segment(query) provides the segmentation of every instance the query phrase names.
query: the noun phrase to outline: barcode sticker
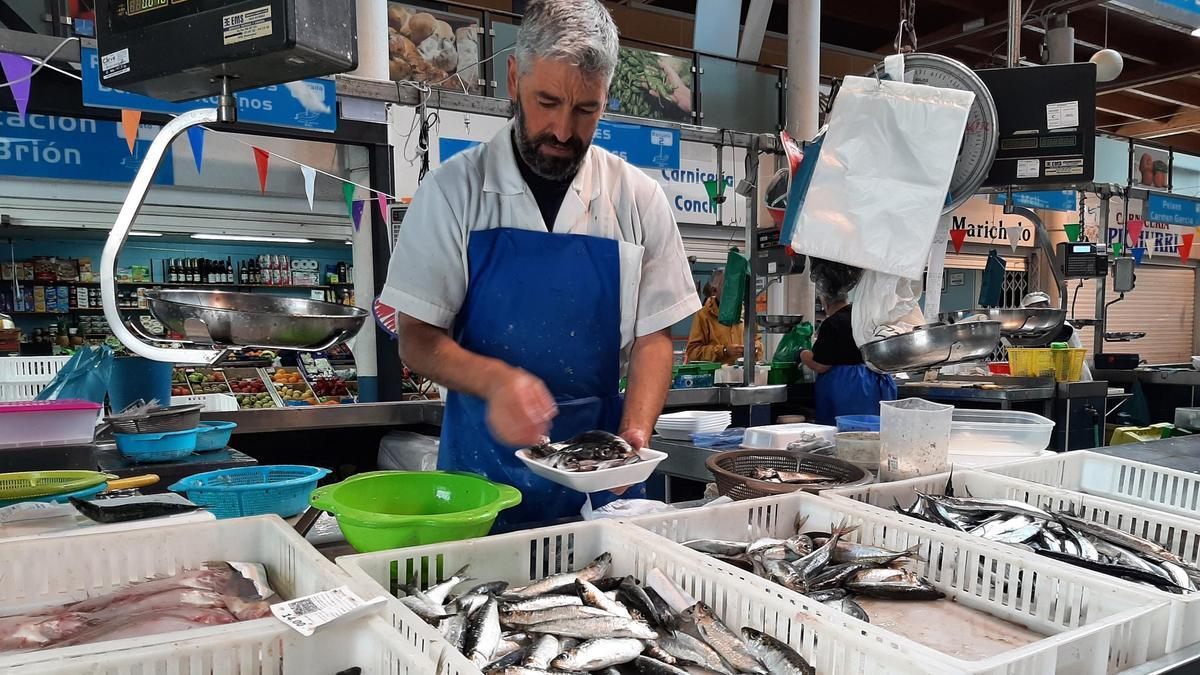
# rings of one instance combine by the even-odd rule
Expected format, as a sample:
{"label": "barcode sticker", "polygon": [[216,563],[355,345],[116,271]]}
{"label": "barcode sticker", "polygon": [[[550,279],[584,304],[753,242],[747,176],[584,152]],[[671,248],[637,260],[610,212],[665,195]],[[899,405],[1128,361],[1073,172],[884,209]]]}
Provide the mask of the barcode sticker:
{"label": "barcode sticker", "polygon": [[887,461],[888,465],[888,469],[891,471],[898,471],[898,458],[894,456],[889,456]]}
{"label": "barcode sticker", "polygon": [[271,611],[277,618],[305,636],[311,636],[321,627],[333,621],[363,614],[383,604],[386,600],[379,596],[367,602],[354,593],[346,586],[271,605]]}

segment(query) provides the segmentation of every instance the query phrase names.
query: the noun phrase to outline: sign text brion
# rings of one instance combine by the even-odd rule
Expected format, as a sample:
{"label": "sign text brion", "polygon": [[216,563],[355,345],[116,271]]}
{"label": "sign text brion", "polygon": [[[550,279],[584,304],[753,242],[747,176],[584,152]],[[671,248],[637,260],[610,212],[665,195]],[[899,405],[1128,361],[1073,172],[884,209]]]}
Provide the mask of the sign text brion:
{"label": "sign text brion", "polygon": [[[136,140],[132,155],[117,122],[80,118],[30,114],[23,119],[17,113],[0,111],[0,175],[77,180],[131,182],[151,141]],[[155,174],[154,183],[161,185],[171,185],[174,181],[169,149],[166,159]]]}

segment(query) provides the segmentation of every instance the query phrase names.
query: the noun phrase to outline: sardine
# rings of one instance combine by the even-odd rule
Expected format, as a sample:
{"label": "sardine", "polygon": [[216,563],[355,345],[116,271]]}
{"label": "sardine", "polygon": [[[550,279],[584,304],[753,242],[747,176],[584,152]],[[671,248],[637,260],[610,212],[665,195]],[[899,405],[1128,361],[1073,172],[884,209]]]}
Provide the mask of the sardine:
{"label": "sardine", "polygon": [[842,597],[823,601],[822,604],[865,622],[870,622],[870,618],[864,609],[850,598],[843,595]]}
{"label": "sardine", "polygon": [[581,579],[588,581],[593,581],[607,575],[611,565],[611,553],[604,552],[583,568],[577,571],[557,574],[518,589],[509,589],[502,597],[507,600],[524,600],[550,593],[560,593],[572,591],[576,580]]}
{"label": "sardine", "polygon": [[728,675],[728,671],[723,663],[719,654],[705,642],[683,631],[678,631],[672,636],[660,637],[656,645],[676,659],[678,665],[692,665],[725,675]]}
{"label": "sardine", "polygon": [[459,651],[462,652],[465,638],[465,633],[467,622],[467,612],[461,609],[459,612],[451,616],[441,620],[437,626],[443,637]]}
{"label": "sardine", "polygon": [[495,599],[491,599],[468,619],[463,652],[474,665],[481,668],[489,663],[492,659],[501,636],[501,627],[499,617],[498,603]]}
{"label": "sardine", "polygon": [[438,605],[444,605],[452,589],[462,583],[471,579],[466,576],[467,565],[465,565],[449,579],[432,587],[425,591],[425,596]]}
{"label": "sardine", "polygon": [[831,588],[831,589],[812,591],[805,595],[815,601],[823,604],[833,600],[839,600],[845,597],[848,593],[844,588]]}
{"label": "sardine", "polygon": [[1171,592],[1181,592],[1185,590],[1173,582],[1166,576],[1136,567],[1098,561],[1093,561],[1077,556],[1038,548],[1037,554],[1058,560],[1072,563],[1085,568],[1103,572],[1110,575],[1133,580],[1146,582]]}
{"label": "sardine", "polygon": [[523,628],[550,621],[583,619],[585,618],[614,616],[605,611],[594,607],[575,606],[552,607],[544,610],[503,612],[500,615],[502,625],[514,628]]}
{"label": "sardine", "polygon": [[923,560],[918,554],[921,545],[915,545],[904,551],[896,551],[854,542],[839,541],[831,553],[831,563],[860,563],[880,565],[885,565],[901,558],[907,558],[915,560]]}
{"label": "sardine", "polygon": [[562,652],[558,638],[552,635],[544,634],[538,637],[531,646],[522,665],[526,667],[542,670],[548,669],[552,660]]}
{"label": "sardine", "polygon": [[858,572],[873,567],[867,563],[847,563],[839,565],[828,567],[818,574],[807,580],[807,589],[811,592],[840,587],[849,578]]}
{"label": "sardine", "polygon": [[483,668],[484,672],[500,671],[512,666],[520,666],[525,659],[528,653],[528,647],[519,647],[506,651],[504,647],[504,640],[498,645],[496,657],[488,664]]}
{"label": "sardine", "polygon": [[565,671],[560,671],[537,669],[531,668],[521,665],[510,666],[502,670],[497,671],[493,671],[488,675],[577,675],[576,673],[572,673]]}
{"label": "sardine", "polygon": [[454,604],[459,610],[464,610],[468,614],[472,614],[494,596],[484,594],[464,594],[455,599]]}
{"label": "sardine", "polygon": [[418,592],[400,598],[400,602],[425,622],[435,627],[442,620],[449,617],[453,614],[446,611],[442,606],[433,603],[425,596]]}
{"label": "sardine", "polygon": [[1020,514],[1047,521],[1051,521],[1056,518],[1047,511],[1016,500],[998,499],[980,499],[965,497],[929,496],[931,499],[949,509],[963,511],[983,512],[1004,511]]}
{"label": "sardine", "polygon": [[606,638],[633,638],[651,640],[657,639],[659,635],[647,623],[626,618],[611,616],[598,616],[580,619],[562,619],[535,624],[527,627],[527,631],[538,634],[549,633],[561,637],[570,637],[583,639]]}
{"label": "sardine", "polygon": [[799,483],[829,482],[834,479],[827,475],[798,471],[791,471],[762,467],[758,467],[751,474],[751,478],[762,481],[794,484]]}
{"label": "sardine", "polygon": [[783,642],[758,630],[748,627],[742,627],[741,632],[743,638],[759,661],[765,666],[771,675],[815,675],[815,670],[799,653]]}
{"label": "sardine", "polygon": [[845,583],[844,587],[851,592],[874,597],[905,600],[932,600],[944,597],[943,593],[931,585],[924,579],[907,570],[901,569],[876,568],[858,572]]}
{"label": "sardine", "polygon": [[843,535],[848,531],[844,521],[839,527],[835,528],[826,542],[809,554],[799,559],[793,566],[797,573],[806,581],[818,573],[831,559],[833,549],[835,548]]}
{"label": "sardine", "polygon": [[738,542],[709,539],[698,539],[683,542],[682,545],[693,550],[710,555],[718,555],[731,557],[740,555],[747,552],[747,544],[743,542]]}
{"label": "sardine", "polygon": [[599,609],[612,615],[630,618],[628,610],[618,602],[609,598],[606,594],[584,579],[576,579],[576,591],[583,601],[585,605]]}
{"label": "sardine", "polygon": [[630,662],[635,672],[641,675],[691,675],[688,671],[683,669],[646,656],[638,656]]}
{"label": "sardine", "polygon": [[588,671],[596,670],[626,663],[631,661],[642,653],[644,647],[640,640],[625,638],[599,638],[586,641],[556,657],[551,663],[551,667],[563,670]]}
{"label": "sardine", "polygon": [[1193,565],[1183,560],[1164,547],[1152,541],[1132,535],[1120,530],[1065,514],[1058,514],[1060,522],[1077,530],[1105,540],[1151,558],[1155,558],[1171,562],[1185,569],[1200,571]]}
{"label": "sardine", "polygon": [[660,632],[673,633],[677,624],[677,619],[668,611],[661,611],[649,594],[648,589],[644,588],[635,577],[627,576],[622,581],[618,590],[619,597],[624,604],[635,610],[653,627]]}
{"label": "sardine", "polygon": [[488,582],[480,583],[470,587],[457,597],[476,594],[487,595],[498,595],[504,592],[508,587],[510,583],[503,581]]}
{"label": "sardine", "polygon": [[722,656],[725,662],[738,671],[766,675],[767,671],[741,639],[736,635],[701,601],[683,612],[683,618],[694,624],[702,639]]}
{"label": "sardine", "polygon": [[556,594],[550,594],[515,602],[501,603],[500,608],[502,612],[537,611],[556,607],[571,606],[582,606],[584,601],[576,595]]}

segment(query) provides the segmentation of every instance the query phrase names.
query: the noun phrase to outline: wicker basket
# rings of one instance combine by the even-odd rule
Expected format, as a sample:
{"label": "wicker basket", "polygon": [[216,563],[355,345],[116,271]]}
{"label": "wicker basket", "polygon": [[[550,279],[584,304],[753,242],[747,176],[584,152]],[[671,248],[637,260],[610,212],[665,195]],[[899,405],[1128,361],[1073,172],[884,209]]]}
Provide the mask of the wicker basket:
{"label": "wicker basket", "polygon": [[134,416],[110,416],[104,419],[114,432],[127,434],[162,433],[190,430],[199,427],[200,415],[203,405],[186,405],[165,407]]}
{"label": "wicker basket", "polygon": [[[828,489],[868,484],[872,478],[868,472],[847,462],[830,457],[784,450],[738,450],[715,454],[706,460],[706,467],[713,473],[720,494],[739,500],[779,495],[802,490],[815,494]],[[770,468],[782,471],[804,471],[830,476],[831,480],[827,482],[806,484],[777,483],[749,478],[756,468]]]}

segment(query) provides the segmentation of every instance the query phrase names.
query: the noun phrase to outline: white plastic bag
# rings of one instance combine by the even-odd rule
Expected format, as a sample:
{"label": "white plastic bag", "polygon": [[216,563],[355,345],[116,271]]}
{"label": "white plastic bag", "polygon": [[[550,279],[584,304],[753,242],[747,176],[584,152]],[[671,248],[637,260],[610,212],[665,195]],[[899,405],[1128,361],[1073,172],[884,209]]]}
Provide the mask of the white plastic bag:
{"label": "white plastic bag", "polygon": [[862,278],[851,293],[853,308],[851,315],[853,333],[856,344],[860,346],[879,339],[909,332],[918,326],[926,323],[919,303],[922,292],[921,280],[912,280],[868,269],[864,271]]}
{"label": "white plastic bag", "polygon": [[434,471],[437,467],[439,444],[438,438],[407,431],[391,431],[381,439],[377,459],[379,470],[408,471]]}
{"label": "white plastic bag", "polygon": [[847,77],[839,90],[815,170],[790,244],[796,252],[912,279],[920,279],[948,190],[973,97],[971,92],[862,77]]}

